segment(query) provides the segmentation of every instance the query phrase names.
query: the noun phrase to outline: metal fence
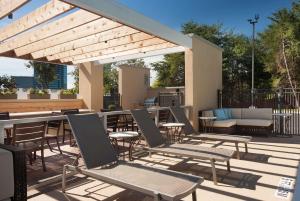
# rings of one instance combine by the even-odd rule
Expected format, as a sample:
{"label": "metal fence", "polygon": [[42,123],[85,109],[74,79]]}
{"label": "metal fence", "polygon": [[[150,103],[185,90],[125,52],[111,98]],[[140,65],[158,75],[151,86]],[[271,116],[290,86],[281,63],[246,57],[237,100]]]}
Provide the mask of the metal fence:
{"label": "metal fence", "polygon": [[[263,89],[255,90],[254,97],[254,106],[257,108],[272,108],[274,113],[284,113],[291,114],[289,121],[285,124],[286,130],[286,134],[296,135],[300,135],[300,109],[297,103],[296,99],[300,100],[300,89],[296,89],[296,97],[291,89],[285,88],[281,88],[279,89]],[[232,91],[228,90],[218,90],[218,107],[243,108],[247,108],[251,106],[251,90],[236,90]],[[274,120],[274,130],[279,126],[277,121]]]}
{"label": "metal fence", "polygon": [[114,94],[105,94],[103,97],[103,105],[104,109],[111,109],[109,108],[111,104],[112,105],[116,108],[119,108],[120,106],[120,94],[118,93]]}
{"label": "metal fence", "polygon": [[183,93],[179,92],[170,92],[166,93],[164,92],[160,92],[158,98],[158,102],[159,106],[164,107],[175,106],[179,106],[184,105],[184,98]]}

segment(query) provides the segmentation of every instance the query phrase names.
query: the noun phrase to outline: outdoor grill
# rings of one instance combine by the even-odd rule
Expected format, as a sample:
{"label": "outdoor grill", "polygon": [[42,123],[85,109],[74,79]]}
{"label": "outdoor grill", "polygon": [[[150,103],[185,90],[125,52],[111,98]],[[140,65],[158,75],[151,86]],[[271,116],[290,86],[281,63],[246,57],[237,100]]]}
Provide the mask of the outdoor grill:
{"label": "outdoor grill", "polygon": [[158,101],[157,97],[153,97],[146,99],[144,102],[144,106],[147,108],[152,106],[156,106],[158,102]]}

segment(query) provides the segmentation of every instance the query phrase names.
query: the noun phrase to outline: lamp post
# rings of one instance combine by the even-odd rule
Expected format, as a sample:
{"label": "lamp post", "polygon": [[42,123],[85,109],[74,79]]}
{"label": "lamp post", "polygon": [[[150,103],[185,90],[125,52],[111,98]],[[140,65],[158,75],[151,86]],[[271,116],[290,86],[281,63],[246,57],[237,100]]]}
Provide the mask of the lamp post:
{"label": "lamp post", "polygon": [[257,22],[258,24],[259,15],[256,14],[254,18],[255,19],[249,19],[248,22],[252,25],[253,29],[252,38],[252,75],[251,92],[251,104],[250,108],[255,108],[254,103],[254,94],[255,90],[254,85],[254,61],[255,51],[254,53],[255,45],[255,26]]}

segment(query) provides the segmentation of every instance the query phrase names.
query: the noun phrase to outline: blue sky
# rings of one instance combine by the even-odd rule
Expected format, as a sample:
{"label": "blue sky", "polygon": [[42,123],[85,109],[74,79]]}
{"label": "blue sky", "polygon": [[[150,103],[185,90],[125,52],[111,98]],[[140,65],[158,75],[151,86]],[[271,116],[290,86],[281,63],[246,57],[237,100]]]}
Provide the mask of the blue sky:
{"label": "blue sky", "polygon": [[[256,14],[260,14],[260,19],[256,29],[259,31],[263,31],[270,22],[267,17],[280,8],[290,8],[292,0],[116,0],[119,2],[151,18],[176,30],[180,31],[182,23],[192,20],[199,23],[207,24],[222,23],[226,29],[232,29],[237,33],[251,35],[252,31],[251,27],[247,21],[247,19],[251,18]],[[0,74],[17,75],[24,75],[29,76],[33,74],[32,70],[25,69],[24,65],[24,61],[20,60],[4,58],[0,58],[1,69]],[[39,7],[43,4],[47,2],[47,0],[33,0],[13,14],[15,20],[27,13]],[[7,19],[0,20],[0,27],[4,26],[11,21]],[[69,75],[68,80],[68,87],[72,87],[73,80]],[[162,57],[149,59],[154,61]],[[69,73],[74,68],[68,68]]]}

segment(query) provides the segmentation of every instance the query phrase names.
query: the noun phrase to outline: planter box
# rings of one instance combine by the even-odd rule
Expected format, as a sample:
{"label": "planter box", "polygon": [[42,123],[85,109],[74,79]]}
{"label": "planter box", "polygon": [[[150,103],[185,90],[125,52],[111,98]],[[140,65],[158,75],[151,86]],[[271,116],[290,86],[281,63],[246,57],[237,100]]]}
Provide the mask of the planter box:
{"label": "planter box", "polygon": [[27,94],[28,99],[50,99],[50,94],[45,94],[41,95],[35,94]]}
{"label": "planter box", "polygon": [[0,99],[17,99],[17,94],[12,94],[6,95],[0,94]]}
{"label": "planter box", "polygon": [[77,94],[59,94],[58,97],[60,99],[77,99]]}

